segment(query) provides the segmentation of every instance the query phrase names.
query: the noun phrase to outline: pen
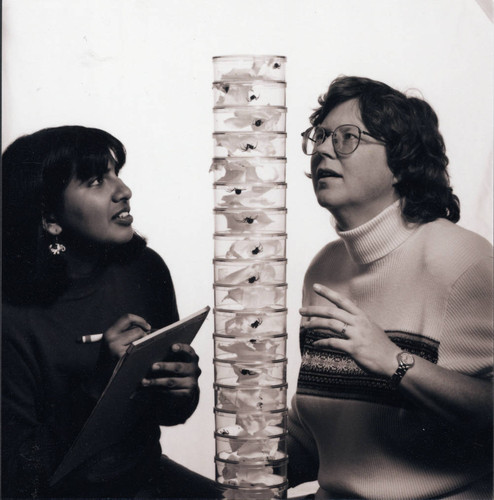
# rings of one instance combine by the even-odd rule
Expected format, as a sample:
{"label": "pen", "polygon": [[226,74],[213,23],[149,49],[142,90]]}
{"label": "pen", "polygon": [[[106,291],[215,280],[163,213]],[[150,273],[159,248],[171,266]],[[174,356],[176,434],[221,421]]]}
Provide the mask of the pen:
{"label": "pen", "polygon": [[[85,335],[81,337],[80,336],[77,340],[78,343],[95,343],[101,341],[103,337],[103,334],[99,333],[97,334]],[[155,330],[151,330],[149,333],[153,332]]]}
{"label": "pen", "polygon": [[103,334],[92,334],[90,335],[86,335],[79,338],[78,341],[80,343],[93,343],[98,342],[103,339]]}

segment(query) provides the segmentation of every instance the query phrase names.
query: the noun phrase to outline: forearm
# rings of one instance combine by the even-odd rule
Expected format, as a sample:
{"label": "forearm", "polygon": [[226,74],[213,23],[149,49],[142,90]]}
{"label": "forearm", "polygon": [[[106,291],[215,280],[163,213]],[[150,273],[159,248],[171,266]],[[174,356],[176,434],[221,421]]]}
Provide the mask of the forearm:
{"label": "forearm", "polygon": [[492,380],[481,379],[465,375],[460,373],[445,369],[415,355],[415,365],[408,371],[399,384],[398,390],[415,403],[456,425],[471,433],[479,433],[487,430],[491,430],[493,417],[492,408]]}
{"label": "forearm", "polygon": [[200,392],[198,387],[191,391],[190,397],[186,396],[177,397],[169,394],[158,394],[154,395],[154,405],[156,412],[158,423],[163,426],[172,426],[184,423],[194,412],[198,405]]}

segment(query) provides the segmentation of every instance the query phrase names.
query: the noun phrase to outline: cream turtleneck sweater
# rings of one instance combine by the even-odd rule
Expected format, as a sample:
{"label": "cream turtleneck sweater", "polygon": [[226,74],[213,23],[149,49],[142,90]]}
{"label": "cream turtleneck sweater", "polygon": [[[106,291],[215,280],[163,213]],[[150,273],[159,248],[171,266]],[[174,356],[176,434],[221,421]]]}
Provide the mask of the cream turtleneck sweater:
{"label": "cream turtleneck sweater", "polygon": [[[321,487],[316,498],[427,499],[443,495],[447,498],[490,498],[480,493],[482,480],[492,470],[490,445],[483,449],[445,422],[415,406],[390,387],[387,379],[365,372],[347,355],[337,351],[316,349],[311,343],[326,335],[305,328],[302,320],[301,329],[302,360],[297,390],[289,416],[289,439],[290,468],[303,481],[317,478]],[[350,298],[402,348],[450,370],[477,377],[491,377],[492,370],[492,246],[483,238],[444,219],[425,224],[408,224],[402,217],[398,201],[367,223],[348,231],[337,231],[340,238],[324,247],[313,260],[306,274],[302,305],[323,305],[326,300],[312,292],[312,284],[321,283]],[[465,496],[454,496],[460,488],[466,488]]]}

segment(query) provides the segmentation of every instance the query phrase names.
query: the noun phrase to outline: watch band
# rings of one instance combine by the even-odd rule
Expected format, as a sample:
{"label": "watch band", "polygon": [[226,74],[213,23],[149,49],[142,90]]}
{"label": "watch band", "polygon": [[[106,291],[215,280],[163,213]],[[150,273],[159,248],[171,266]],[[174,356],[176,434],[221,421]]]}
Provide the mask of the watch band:
{"label": "watch band", "polygon": [[415,361],[413,356],[409,353],[403,351],[397,354],[398,366],[395,372],[390,379],[390,383],[393,388],[397,387],[408,370],[414,366]]}

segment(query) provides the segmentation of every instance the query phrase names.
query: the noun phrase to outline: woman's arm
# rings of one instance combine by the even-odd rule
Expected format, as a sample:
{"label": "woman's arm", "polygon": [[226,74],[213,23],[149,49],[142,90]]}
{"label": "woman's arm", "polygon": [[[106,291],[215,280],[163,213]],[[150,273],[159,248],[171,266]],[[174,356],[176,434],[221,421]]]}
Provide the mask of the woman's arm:
{"label": "woman's arm", "polygon": [[96,401],[79,387],[75,387],[65,400],[58,401],[56,411],[50,410],[46,395],[42,368],[35,350],[28,340],[30,336],[21,328],[17,328],[4,316],[2,338],[2,444],[2,497],[26,498],[49,497],[48,480],[92,409]]}
{"label": "woman's arm", "polygon": [[[492,387],[490,379],[472,376],[439,366],[415,355],[415,366],[407,371],[397,389],[415,402],[414,403],[462,428],[466,432],[474,433],[490,430],[492,426]],[[380,327],[350,300],[324,286],[315,284],[313,288],[316,293],[328,300],[328,306],[311,306],[300,309],[307,328],[324,329],[334,332],[337,336],[315,342],[317,346],[335,348],[347,353],[366,371],[390,378],[399,366],[396,357],[401,350]],[[464,362],[469,359],[472,365],[487,365],[486,349],[492,357],[492,286],[488,265],[481,274],[478,267],[470,271],[476,276],[475,294],[471,288],[471,278],[466,273],[452,287],[449,305],[445,313],[440,351],[440,356],[449,356],[452,360],[459,358]],[[344,327],[344,336],[340,335]]]}
{"label": "woman's arm", "polygon": [[192,347],[186,344],[174,344],[170,354],[164,361],[153,364],[148,376],[143,380],[142,384],[149,396],[153,398],[155,411],[160,425],[170,426],[183,423],[194,413],[199,401],[199,392],[198,379],[201,373],[198,363],[199,358]]}

